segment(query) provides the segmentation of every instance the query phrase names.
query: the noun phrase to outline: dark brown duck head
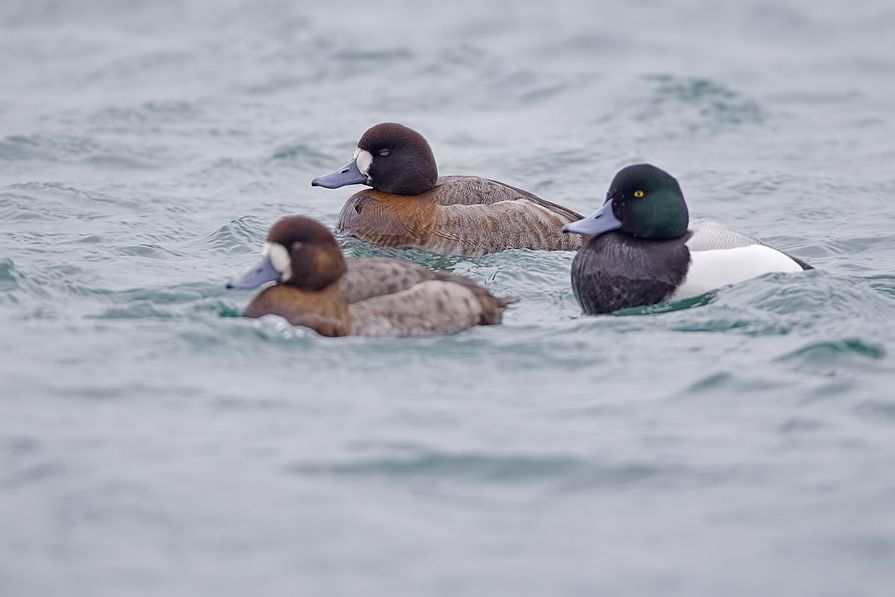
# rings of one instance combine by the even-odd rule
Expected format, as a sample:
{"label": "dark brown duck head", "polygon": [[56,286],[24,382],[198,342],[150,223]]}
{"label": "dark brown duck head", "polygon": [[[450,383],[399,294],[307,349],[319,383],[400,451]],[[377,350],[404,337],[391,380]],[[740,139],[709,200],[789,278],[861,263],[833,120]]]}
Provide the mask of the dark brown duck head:
{"label": "dark brown duck head", "polygon": [[291,216],[279,220],[269,231],[260,262],[240,278],[227,284],[227,288],[252,289],[270,282],[275,282],[312,292],[321,290],[338,281],[346,270],[346,262],[332,233],[318,222],[310,218],[299,216]]}
{"label": "dark brown duck head", "polygon": [[367,130],[360,139],[353,159],[337,172],[313,179],[310,185],[328,188],[336,188],[353,184],[365,184],[385,193],[401,195],[416,195],[426,192],[435,186],[438,176],[437,168],[432,150],[423,136],[406,126],[395,123],[381,123]]}

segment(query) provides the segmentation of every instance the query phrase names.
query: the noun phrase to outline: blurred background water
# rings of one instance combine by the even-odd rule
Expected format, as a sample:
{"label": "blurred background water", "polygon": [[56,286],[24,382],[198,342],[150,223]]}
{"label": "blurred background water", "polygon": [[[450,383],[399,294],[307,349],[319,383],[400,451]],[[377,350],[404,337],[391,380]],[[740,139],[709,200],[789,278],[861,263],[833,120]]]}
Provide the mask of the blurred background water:
{"label": "blurred background water", "polygon": [[[0,550],[0,596],[233,595],[890,595],[895,582],[895,235],[892,222],[895,191],[895,7],[889,2],[780,1],[412,2],[5,0],[0,6]],[[282,215],[301,212],[333,225],[349,190],[310,189],[309,179],[344,164],[365,128],[385,119],[404,122],[428,136],[443,174],[475,174],[502,180],[583,212],[598,205],[615,170],[633,161],[652,161],[679,177],[693,213],[716,217],[813,263],[818,271],[796,276],[770,276],[716,292],[695,309],[583,318],[568,286],[571,254],[515,251],[474,259],[380,250],[470,276],[521,300],[502,325],[434,339],[325,339],[278,322],[236,318],[250,295],[224,291],[223,282],[252,264],[269,225]],[[377,254],[376,248],[348,242],[350,255]]]}

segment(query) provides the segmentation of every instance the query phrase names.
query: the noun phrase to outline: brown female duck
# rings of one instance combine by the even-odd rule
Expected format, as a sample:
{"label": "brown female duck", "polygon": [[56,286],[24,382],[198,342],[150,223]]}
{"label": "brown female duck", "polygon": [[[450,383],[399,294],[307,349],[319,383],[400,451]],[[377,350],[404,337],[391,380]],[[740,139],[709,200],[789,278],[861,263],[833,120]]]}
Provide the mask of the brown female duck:
{"label": "brown female duck", "polygon": [[437,272],[412,264],[390,259],[358,259],[347,263],[331,232],[313,219],[295,216],[282,219],[270,229],[259,264],[238,280],[227,284],[227,288],[252,289],[270,282],[276,282],[256,295],[244,311],[244,316],[255,318],[270,314],[279,315],[294,325],[310,328],[325,336],[406,336],[450,333],[474,326],[500,323],[502,314],[509,301],[494,296],[475,282],[450,273]]}
{"label": "brown female duck", "polygon": [[439,177],[432,150],[423,136],[408,127],[394,123],[381,123],[371,128],[360,138],[353,160],[337,172],[316,178],[311,182],[312,186],[335,188],[353,184],[366,184],[373,188],[355,193],[342,208],[338,225],[341,230],[367,241],[389,246],[419,248],[441,253],[477,256],[508,249],[575,250],[580,246],[581,238],[563,234],[562,226],[582,218],[580,214],[510,185],[484,178],[468,176]]}

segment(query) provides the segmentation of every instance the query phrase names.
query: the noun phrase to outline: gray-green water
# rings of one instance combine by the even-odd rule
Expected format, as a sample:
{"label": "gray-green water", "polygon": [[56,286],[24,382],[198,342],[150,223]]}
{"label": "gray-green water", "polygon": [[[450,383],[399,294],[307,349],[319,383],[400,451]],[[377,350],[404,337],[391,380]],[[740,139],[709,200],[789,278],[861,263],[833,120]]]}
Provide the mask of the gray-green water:
{"label": "gray-green water", "polygon": [[[140,2],[5,0],[0,10],[0,596],[78,595],[706,595],[889,596],[895,585],[895,207],[895,8],[891,3],[783,2],[438,3]],[[349,192],[310,189],[309,180],[346,162],[361,132],[382,119],[404,121],[429,137],[443,174],[476,174],[507,181],[584,212],[597,205],[616,169],[646,159],[678,175],[694,213],[719,218],[812,262],[819,270],[800,276],[771,276],[717,292],[697,309],[582,318],[568,285],[570,254],[516,251],[469,260],[398,251],[402,257],[468,275],[520,300],[503,325],[435,339],[323,339],[277,322],[236,319],[249,294],[225,292],[223,282],[252,263],[269,225],[283,214],[303,212],[332,225]],[[374,251],[354,244],[354,256]]]}

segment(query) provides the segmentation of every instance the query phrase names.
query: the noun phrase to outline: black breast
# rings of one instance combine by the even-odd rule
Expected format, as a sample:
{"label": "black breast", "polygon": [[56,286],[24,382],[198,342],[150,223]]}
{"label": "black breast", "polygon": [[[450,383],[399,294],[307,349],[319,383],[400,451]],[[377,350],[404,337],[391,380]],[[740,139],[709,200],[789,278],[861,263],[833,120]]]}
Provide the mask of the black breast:
{"label": "black breast", "polygon": [[642,240],[616,232],[592,238],[580,249],[573,261],[571,272],[573,291],[585,314],[610,313],[622,309],[658,303],[670,296],[686,277],[690,261],[689,251],[685,244],[686,237],[667,241],[656,241]]}

